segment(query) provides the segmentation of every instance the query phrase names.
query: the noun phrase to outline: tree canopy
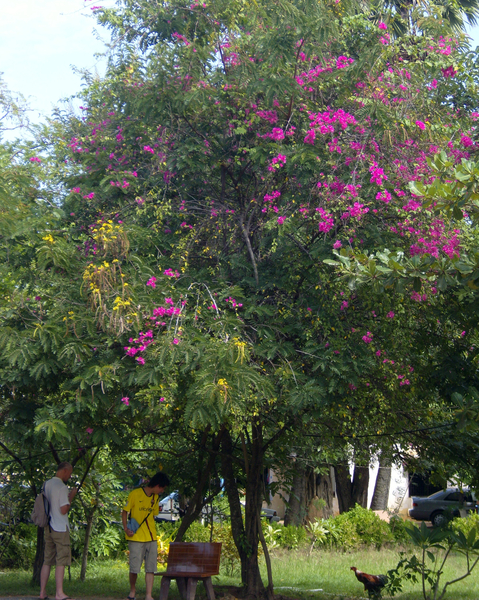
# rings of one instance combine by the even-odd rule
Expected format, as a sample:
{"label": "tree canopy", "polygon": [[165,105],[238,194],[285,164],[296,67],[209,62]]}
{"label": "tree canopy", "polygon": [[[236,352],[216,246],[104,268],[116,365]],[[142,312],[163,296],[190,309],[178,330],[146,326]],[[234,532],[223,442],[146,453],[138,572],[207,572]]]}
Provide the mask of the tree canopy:
{"label": "tree canopy", "polygon": [[[321,448],[323,462],[352,452],[368,461],[378,449],[398,455],[409,442],[420,452],[437,451],[437,440],[454,433],[456,405],[450,399],[476,385],[477,323],[474,286],[458,286],[459,279],[472,273],[477,244],[472,208],[464,219],[465,202],[475,203],[465,182],[475,180],[476,59],[464,39],[433,11],[423,13],[419,31],[392,35],[396,12],[363,12],[354,2],[216,2],[212,4],[172,2],[156,4],[140,0],[97,11],[99,21],[112,30],[114,45],[106,78],[91,80],[82,95],[82,115],[58,114],[43,133],[43,150],[25,149],[17,163],[26,179],[4,180],[8,189],[1,223],[16,222],[15,234],[1,236],[3,292],[0,309],[0,392],[5,424],[0,437],[7,448],[7,426],[24,410],[28,435],[53,447],[126,450],[139,443],[191,461],[196,473],[183,481],[192,498],[180,533],[199,514],[210,478],[222,474],[231,509],[234,536],[242,561],[242,578],[248,596],[263,593],[256,555],[262,534],[258,515],[265,492],[264,465],[280,469],[296,446],[301,432]],[[444,202],[438,200],[438,166],[455,171]],[[245,523],[241,517],[238,482],[246,491]],[[471,473],[476,464],[465,464],[462,471]]]}

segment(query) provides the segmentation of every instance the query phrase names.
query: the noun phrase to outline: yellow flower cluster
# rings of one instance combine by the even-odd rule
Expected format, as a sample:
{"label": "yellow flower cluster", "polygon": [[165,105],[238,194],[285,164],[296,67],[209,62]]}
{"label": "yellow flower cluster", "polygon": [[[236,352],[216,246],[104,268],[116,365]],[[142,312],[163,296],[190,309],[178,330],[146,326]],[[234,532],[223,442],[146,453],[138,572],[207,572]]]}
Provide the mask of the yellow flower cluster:
{"label": "yellow flower cluster", "polygon": [[117,296],[114,301],[113,306],[113,311],[117,311],[124,307],[127,307],[131,305],[131,302],[128,300],[123,300],[118,296]]}
{"label": "yellow flower cluster", "polygon": [[43,237],[42,236],[42,240],[46,241],[48,244],[52,244],[52,245],[56,242],[51,234],[48,234]]}
{"label": "yellow flower cluster", "polygon": [[106,221],[98,220],[95,227],[91,231],[93,237],[96,243],[98,251],[105,253],[109,252],[121,257],[126,254],[129,247],[128,240],[124,231],[123,226],[119,223],[114,223],[111,219]]}

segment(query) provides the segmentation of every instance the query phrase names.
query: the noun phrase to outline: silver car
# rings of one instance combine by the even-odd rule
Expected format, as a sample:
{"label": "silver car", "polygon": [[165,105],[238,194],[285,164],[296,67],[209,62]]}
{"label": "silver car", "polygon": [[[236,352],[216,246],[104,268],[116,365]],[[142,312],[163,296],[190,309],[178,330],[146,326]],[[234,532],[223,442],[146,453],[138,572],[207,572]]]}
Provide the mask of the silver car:
{"label": "silver car", "polygon": [[443,525],[451,518],[458,516],[464,516],[469,512],[476,512],[477,508],[476,500],[474,495],[469,489],[449,488],[445,490],[437,492],[427,497],[412,497],[413,507],[408,511],[411,518],[416,520],[425,521],[431,521],[435,527]]}

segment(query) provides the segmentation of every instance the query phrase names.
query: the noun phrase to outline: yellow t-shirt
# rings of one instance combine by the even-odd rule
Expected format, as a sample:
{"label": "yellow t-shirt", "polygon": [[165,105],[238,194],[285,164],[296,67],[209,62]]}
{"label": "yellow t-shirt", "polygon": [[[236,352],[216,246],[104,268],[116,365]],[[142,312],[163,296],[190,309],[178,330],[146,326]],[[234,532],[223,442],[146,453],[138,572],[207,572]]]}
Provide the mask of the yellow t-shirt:
{"label": "yellow t-shirt", "polygon": [[[130,537],[125,534],[127,540],[141,542],[157,541],[156,529],[154,520],[154,516],[159,514],[159,495],[153,494],[148,497],[143,488],[136,488],[128,496],[127,504],[124,506],[124,510],[130,513],[130,518],[134,518],[140,526],[136,533]],[[148,513],[147,519],[145,519]]]}

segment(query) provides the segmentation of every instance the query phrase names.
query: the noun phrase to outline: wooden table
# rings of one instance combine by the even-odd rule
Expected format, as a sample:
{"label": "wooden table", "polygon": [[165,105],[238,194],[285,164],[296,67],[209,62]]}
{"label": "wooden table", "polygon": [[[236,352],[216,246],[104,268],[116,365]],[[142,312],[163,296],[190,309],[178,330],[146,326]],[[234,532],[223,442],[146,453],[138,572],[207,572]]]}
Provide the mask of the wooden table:
{"label": "wooden table", "polygon": [[183,600],[194,600],[198,581],[202,581],[205,587],[208,600],[215,600],[211,577],[219,574],[221,550],[222,543],[178,542],[170,543],[167,564],[167,571],[155,573],[155,576],[162,576],[160,591],[160,600],[167,600],[171,580],[176,579],[179,591]]}

